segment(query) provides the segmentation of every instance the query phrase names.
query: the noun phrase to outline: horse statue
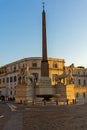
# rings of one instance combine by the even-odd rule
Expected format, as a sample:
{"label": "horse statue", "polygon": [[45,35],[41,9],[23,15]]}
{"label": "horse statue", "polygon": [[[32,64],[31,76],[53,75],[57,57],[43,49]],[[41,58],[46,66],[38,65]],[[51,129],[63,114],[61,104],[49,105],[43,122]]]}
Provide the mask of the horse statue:
{"label": "horse statue", "polygon": [[28,85],[30,84],[34,84],[35,82],[35,76],[32,74],[28,73],[26,77],[27,77],[27,81]]}

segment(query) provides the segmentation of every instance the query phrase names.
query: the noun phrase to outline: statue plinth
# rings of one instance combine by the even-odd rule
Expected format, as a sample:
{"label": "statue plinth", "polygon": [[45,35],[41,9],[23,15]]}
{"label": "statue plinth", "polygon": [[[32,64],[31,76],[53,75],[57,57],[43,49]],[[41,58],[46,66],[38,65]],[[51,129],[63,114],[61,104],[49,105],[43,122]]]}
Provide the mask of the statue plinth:
{"label": "statue plinth", "polygon": [[24,103],[26,100],[26,85],[24,84],[18,84],[16,87],[16,93],[15,102],[18,103]]}
{"label": "statue plinth", "polygon": [[63,103],[66,102],[67,98],[66,87],[67,86],[62,83],[58,83],[60,84],[57,84],[56,89],[56,96],[58,96],[58,98],[59,102]]}
{"label": "statue plinth", "polygon": [[26,88],[27,88],[26,91],[26,100],[29,102],[31,102],[35,100],[35,88],[34,84],[28,84]]}

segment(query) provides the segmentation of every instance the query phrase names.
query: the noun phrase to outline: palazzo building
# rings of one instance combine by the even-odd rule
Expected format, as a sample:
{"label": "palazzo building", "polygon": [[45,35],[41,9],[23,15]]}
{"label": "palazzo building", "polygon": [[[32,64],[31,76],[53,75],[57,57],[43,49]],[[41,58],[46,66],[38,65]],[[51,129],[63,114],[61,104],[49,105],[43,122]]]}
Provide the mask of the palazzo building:
{"label": "palazzo building", "polygon": [[74,98],[75,99],[77,103],[87,103],[87,68],[81,67],[83,66],[74,67],[73,63],[72,65],[71,65],[67,67],[66,68],[66,72],[67,70],[70,74],[69,78],[68,80],[67,78],[68,82],[71,77],[72,82],[67,84],[69,84],[69,87],[67,87],[67,99],[71,99]]}
{"label": "palazzo building", "polygon": [[[16,87],[18,84],[18,79],[20,72],[22,72],[21,74],[22,76],[23,72],[33,74],[36,78],[36,82],[38,82],[38,80],[41,76],[41,58],[39,57],[29,57],[31,58],[26,58],[19,60],[15,62],[13,62],[4,66],[0,67],[0,94],[6,96],[10,98],[15,98],[16,92]],[[64,59],[50,58],[48,58],[49,68],[49,76],[51,79],[52,85],[55,85],[56,84],[55,77],[56,74],[61,74],[63,73],[63,69],[65,65],[65,63]]]}
{"label": "palazzo building", "polygon": [[[81,103],[86,102],[87,102],[87,68],[81,67],[82,66],[76,67],[73,64],[69,66],[65,66],[65,62],[64,59],[50,58],[48,58],[49,68],[49,76],[51,79],[51,83],[54,87],[57,84],[56,79],[56,75],[60,75],[64,73],[64,67],[67,74],[68,72],[69,76],[65,78],[62,82],[67,86],[66,89],[66,94],[67,98],[71,103],[74,98],[77,102]],[[36,83],[38,83],[38,79],[40,79],[41,75],[41,57],[31,57],[29,58],[25,58],[0,67],[0,95],[4,95],[6,97],[11,99],[15,99],[16,93],[16,87],[18,84],[18,79],[20,74],[23,75],[23,72],[33,74],[36,78]],[[70,80],[71,77],[71,82],[69,82]]]}

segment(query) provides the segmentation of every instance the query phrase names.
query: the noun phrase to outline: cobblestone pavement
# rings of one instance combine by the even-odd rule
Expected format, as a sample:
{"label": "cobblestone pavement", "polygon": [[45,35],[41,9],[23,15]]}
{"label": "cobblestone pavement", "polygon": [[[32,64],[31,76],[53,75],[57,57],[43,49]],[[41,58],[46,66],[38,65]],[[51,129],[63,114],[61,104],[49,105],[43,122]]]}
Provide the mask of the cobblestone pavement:
{"label": "cobblestone pavement", "polygon": [[[0,116],[2,115],[4,116],[0,118],[0,130],[87,130],[87,104],[83,105],[78,105],[60,106],[41,106],[33,106],[27,105],[9,104],[9,105],[4,103],[0,103]],[[12,109],[15,108],[16,108],[16,110]]]}
{"label": "cobblestone pavement", "polygon": [[[23,116],[22,112],[18,111],[15,110],[15,109],[8,107],[10,106],[6,103],[0,103],[0,115],[2,116],[3,115],[2,119],[1,117],[0,120],[0,130],[22,130],[23,122]],[[10,104],[11,106],[11,103]]]}
{"label": "cobblestone pavement", "polygon": [[27,107],[26,111],[24,111],[23,121],[24,127],[22,128],[27,128],[22,130],[87,130],[87,104],[84,105],[80,105],[58,106],[53,106],[37,107],[33,108]]}
{"label": "cobblestone pavement", "polygon": [[0,122],[0,130],[3,130],[3,128],[5,124],[9,118],[10,117],[9,112],[10,112],[8,106],[7,107],[6,103],[2,102],[4,103],[0,103],[0,117],[1,115]]}
{"label": "cobblestone pavement", "polygon": [[3,129],[4,130],[22,130],[22,124],[23,126],[22,122],[23,124],[22,115],[23,114],[15,112],[13,113],[12,113],[10,118],[6,123]]}

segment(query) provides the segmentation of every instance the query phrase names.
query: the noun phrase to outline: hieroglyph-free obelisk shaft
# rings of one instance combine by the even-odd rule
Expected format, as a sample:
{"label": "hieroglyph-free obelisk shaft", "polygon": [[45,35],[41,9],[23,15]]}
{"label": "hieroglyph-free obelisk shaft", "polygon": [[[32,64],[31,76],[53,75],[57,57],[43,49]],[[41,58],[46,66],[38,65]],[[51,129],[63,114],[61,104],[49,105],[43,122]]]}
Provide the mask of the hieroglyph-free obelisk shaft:
{"label": "hieroglyph-free obelisk shaft", "polygon": [[41,68],[41,77],[49,77],[49,66],[47,56],[47,45],[46,32],[46,16],[44,8],[44,7],[43,5],[42,19],[42,55]]}

